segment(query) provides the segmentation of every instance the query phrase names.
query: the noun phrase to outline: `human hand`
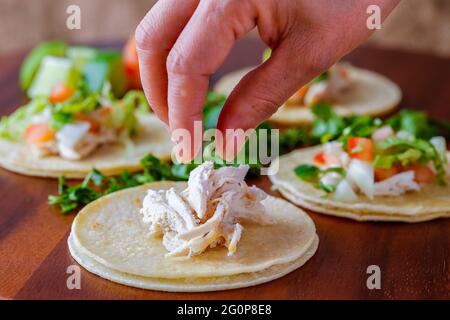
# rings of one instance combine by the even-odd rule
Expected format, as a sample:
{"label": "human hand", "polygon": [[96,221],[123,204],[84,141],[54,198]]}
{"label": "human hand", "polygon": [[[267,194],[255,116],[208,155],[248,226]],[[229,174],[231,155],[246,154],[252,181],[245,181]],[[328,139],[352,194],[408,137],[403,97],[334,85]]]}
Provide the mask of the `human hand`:
{"label": "human hand", "polygon": [[[225,134],[225,129],[246,129],[254,128],[269,117],[300,87],[314,77],[327,69],[344,55],[366,40],[372,32],[366,25],[367,15],[366,8],[373,3],[380,6],[383,20],[400,0],[296,0],[159,0],[140,23],[136,31],[136,40],[143,87],[150,104],[158,117],[168,125],[172,133],[177,129],[183,128],[189,130],[192,139],[202,139],[194,134],[194,121],[202,121],[202,108],[209,84],[209,78],[222,64],[237,40],[257,26],[261,39],[272,49],[271,58],[243,78],[228,98],[220,115],[217,128]],[[216,151],[227,160],[231,160],[244,142],[225,137],[224,144]],[[191,152],[183,152],[182,162],[189,162],[200,150],[190,147]],[[201,142],[191,140],[189,146],[201,146]],[[238,147],[226,149],[228,143],[235,143]],[[185,140],[183,150],[188,150]]]}

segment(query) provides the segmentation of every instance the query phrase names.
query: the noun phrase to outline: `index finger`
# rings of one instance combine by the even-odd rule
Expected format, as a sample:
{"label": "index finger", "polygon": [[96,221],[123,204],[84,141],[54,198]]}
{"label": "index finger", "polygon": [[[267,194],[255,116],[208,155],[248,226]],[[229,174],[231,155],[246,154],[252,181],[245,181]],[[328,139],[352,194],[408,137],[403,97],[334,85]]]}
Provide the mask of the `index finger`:
{"label": "index finger", "polygon": [[151,9],[137,27],[135,36],[141,75],[141,79],[144,91],[152,109],[160,119],[168,124],[167,89],[167,78],[166,63],[167,57],[171,49],[179,35],[191,16],[198,4],[200,0],[186,0],[182,1],[166,0],[160,0]]}
{"label": "index finger", "polygon": [[190,143],[182,142],[183,155],[181,159],[184,163],[192,160],[201,149],[202,137],[194,134],[195,121],[202,121],[202,110],[209,83],[209,76],[218,69],[228,55],[236,40],[254,28],[256,13],[253,8],[237,1],[202,1],[199,5],[194,14],[180,35],[169,54],[167,62],[168,80],[168,105],[169,123],[172,133],[178,129],[187,129],[191,135]]}

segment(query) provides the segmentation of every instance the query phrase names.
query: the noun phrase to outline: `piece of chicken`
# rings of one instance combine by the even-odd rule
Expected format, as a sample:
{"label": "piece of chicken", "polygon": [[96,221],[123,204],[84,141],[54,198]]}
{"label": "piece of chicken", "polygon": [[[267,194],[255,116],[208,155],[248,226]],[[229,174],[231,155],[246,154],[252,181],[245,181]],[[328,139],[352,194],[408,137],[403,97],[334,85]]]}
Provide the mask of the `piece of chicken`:
{"label": "piece of chicken", "polygon": [[168,251],[168,256],[192,256],[201,253],[207,249],[220,245],[227,246],[229,256],[235,253],[244,228],[240,222],[246,221],[261,224],[269,224],[273,222],[265,211],[265,207],[261,203],[267,196],[264,191],[254,186],[248,187],[244,179],[249,168],[246,164],[238,167],[225,167],[215,170],[212,162],[206,162],[191,172],[187,188],[179,193],[173,188],[159,191],[149,190],[143,202],[142,214],[144,223],[149,223],[151,234],[163,236],[163,244]]}

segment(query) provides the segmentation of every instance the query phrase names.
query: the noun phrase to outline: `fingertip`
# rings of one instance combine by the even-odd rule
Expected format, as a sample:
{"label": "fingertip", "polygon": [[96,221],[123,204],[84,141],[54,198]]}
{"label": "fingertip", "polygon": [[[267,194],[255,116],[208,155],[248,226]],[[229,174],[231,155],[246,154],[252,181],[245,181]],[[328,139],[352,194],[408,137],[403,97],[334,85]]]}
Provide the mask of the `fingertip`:
{"label": "fingertip", "polygon": [[243,148],[246,142],[248,137],[249,131],[239,128],[236,129],[232,128],[228,128],[226,129],[218,129],[216,135],[216,151],[219,156],[224,160],[228,162],[232,162]]}
{"label": "fingertip", "polygon": [[183,163],[188,163],[192,161],[198,157],[202,153],[203,131],[202,121],[194,121],[193,126],[177,127],[171,127],[171,139],[174,144],[174,146],[172,154],[175,155],[177,161]]}

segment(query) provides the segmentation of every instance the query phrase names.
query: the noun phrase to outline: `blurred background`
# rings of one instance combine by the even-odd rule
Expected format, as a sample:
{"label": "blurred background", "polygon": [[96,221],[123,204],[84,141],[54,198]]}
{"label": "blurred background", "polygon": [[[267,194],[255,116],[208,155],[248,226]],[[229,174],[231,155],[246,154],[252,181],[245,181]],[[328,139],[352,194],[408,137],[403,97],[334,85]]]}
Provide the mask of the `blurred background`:
{"label": "blurred background", "polygon": [[[75,42],[86,42],[120,40],[126,39],[134,30],[140,20],[156,1],[152,0],[0,0],[0,37],[2,41],[0,48],[0,54],[8,53],[29,48],[43,40],[59,38]],[[385,22],[382,29],[376,32],[368,42],[381,46],[405,50],[425,52],[443,56],[450,56],[450,0],[403,0],[393,13]],[[70,30],[66,29],[67,7],[73,4],[79,5],[81,9],[81,30]]]}

